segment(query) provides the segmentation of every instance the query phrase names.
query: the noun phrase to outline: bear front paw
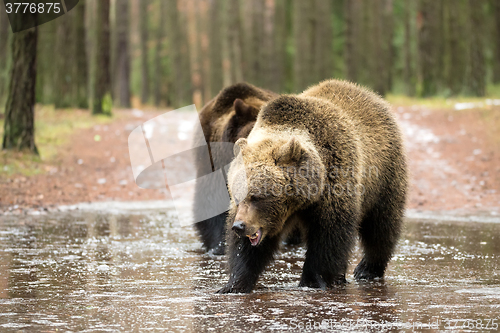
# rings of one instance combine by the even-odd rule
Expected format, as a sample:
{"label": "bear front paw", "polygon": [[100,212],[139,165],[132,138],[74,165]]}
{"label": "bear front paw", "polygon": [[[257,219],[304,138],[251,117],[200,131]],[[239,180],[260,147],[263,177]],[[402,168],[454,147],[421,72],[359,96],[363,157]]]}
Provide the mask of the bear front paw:
{"label": "bear front paw", "polygon": [[323,276],[319,274],[314,274],[314,275],[307,277],[303,275],[299,284],[299,287],[304,287],[315,288],[326,289],[332,287],[336,285],[342,285],[346,283],[345,275],[337,275],[329,279],[325,280]]}
{"label": "bear front paw", "polygon": [[354,271],[354,276],[356,280],[372,280],[378,278],[382,278],[384,274],[385,269],[385,265],[381,264],[370,264],[363,258],[357,266]]}

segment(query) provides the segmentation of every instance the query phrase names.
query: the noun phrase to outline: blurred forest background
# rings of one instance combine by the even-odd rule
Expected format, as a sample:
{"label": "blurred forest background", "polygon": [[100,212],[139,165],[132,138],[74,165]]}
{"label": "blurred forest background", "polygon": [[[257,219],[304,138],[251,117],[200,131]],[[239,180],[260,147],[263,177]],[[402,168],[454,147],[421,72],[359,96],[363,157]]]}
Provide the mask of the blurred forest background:
{"label": "blurred forest background", "polygon": [[[36,55],[36,103],[52,104],[57,108],[91,108],[96,113],[110,111],[111,99],[114,107],[150,105],[175,108],[193,103],[200,107],[225,86],[242,80],[278,92],[299,92],[308,86],[326,78],[344,78],[370,87],[382,95],[392,93],[423,97],[463,95],[484,96],[489,88],[500,82],[500,0],[250,0],[80,0],[78,6],[62,17],[38,27],[38,41]],[[12,34],[4,11],[0,15],[0,114],[4,108],[8,95],[9,70],[17,59],[12,58]]]}
{"label": "blurred forest background", "polygon": [[[347,79],[369,87],[388,98],[406,127],[412,174],[417,185],[411,195],[411,207],[438,209],[493,203],[498,206],[496,190],[500,181],[500,111],[500,0],[81,0],[67,14],[38,27],[13,34],[5,12],[4,1],[0,1],[0,159],[0,209],[14,205],[37,207],[54,204],[113,199],[127,200],[164,199],[163,193],[138,191],[130,170],[130,159],[127,146],[130,129],[167,110],[195,103],[198,110],[224,87],[242,80],[279,93],[297,93],[326,78]],[[460,171],[450,172],[444,165],[450,165]],[[39,18],[22,15],[23,20]],[[66,7],[75,1],[65,0]]]}

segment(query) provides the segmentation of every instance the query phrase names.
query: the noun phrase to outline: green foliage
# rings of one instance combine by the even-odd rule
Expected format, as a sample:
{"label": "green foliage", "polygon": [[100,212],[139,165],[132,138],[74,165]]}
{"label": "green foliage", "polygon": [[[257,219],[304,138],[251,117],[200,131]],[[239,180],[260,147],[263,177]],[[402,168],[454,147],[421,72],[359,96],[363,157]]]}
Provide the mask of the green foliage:
{"label": "green foliage", "polygon": [[485,103],[487,99],[500,99],[500,85],[489,85],[487,91],[487,95],[484,97],[475,97],[463,95],[456,96],[445,93],[447,92],[442,92],[441,94],[425,98],[419,97],[412,97],[402,94],[389,94],[385,97],[393,106],[422,106],[433,109],[453,109],[456,103],[473,103],[478,105],[477,109],[491,110],[495,112],[489,104]]}
{"label": "green foliage", "polygon": [[[0,152],[0,176],[4,175],[9,176],[15,174],[19,174],[28,176],[46,172],[50,169],[50,165],[56,163],[60,147],[68,143],[69,138],[78,130],[89,128],[96,125],[107,124],[114,119],[106,115],[91,116],[88,112],[73,109],[59,110],[55,110],[53,106],[49,105],[37,105],[35,112],[35,139],[40,155],[26,154],[22,152]],[[3,136],[4,119],[0,119],[0,137]]]}
{"label": "green foliage", "polygon": [[[476,20],[483,23],[481,35],[484,39],[484,56],[480,53],[478,60],[471,60],[472,43],[478,34],[471,22],[470,0],[456,0],[417,1],[409,0],[318,0],[301,2],[309,14],[298,21],[296,16],[304,12],[295,10],[299,1],[275,1],[255,0],[252,4],[239,0],[240,13],[236,21],[242,25],[237,35],[226,33],[227,25],[220,22],[230,9],[226,0],[201,1],[199,6],[187,6],[185,1],[169,0],[147,0],[147,20],[146,25],[148,39],[142,51],[140,40],[140,22],[138,6],[130,5],[130,70],[129,83],[134,101],[138,100],[142,92],[141,54],[147,54],[149,92],[147,100],[163,106],[178,107],[191,103],[196,89],[201,89],[204,103],[222,88],[222,77],[228,77],[235,84],[234,66],[221,59],[222,39],[235,37],[239,40],[226,42],[241,46],[242,60],[238,71],[243,73],[243,81],[255,80],[264,88],[276,90],[281,93],[299,92],[294,88],[306,86],[311,82],[295,82],[294,68],[298,65],[304,68],[317,68],[312,64],[302,63],[320,60],[331,65],[314,77],[348,78],[384,93],[435,96],[445,98],[467,93],[473,96],[479,92],[469,87],[484,77],[488,84],[494,80],[494,68],[500,68],[498,53],[499,19],[494,1],[486,0],[475,0],[482,9],[476,13]],[[54,101],[62,93],[53,78],[57,68],[57,31],[63,20],[55,20],[39,27],[36,97],[38,103],[58,105]],[[86,50],[90,74],[97,70],[90,58],[95,51],[96,1],[81,2],[85,7],[85,38],[79,38]],[[424,67],[422,47],[419,43],[421,27],[429,19],[433,20],[430,45],[439,49],[432,51],[434,61]],[[80,87],[78,97],[67,99],[64,107],[87,107],[86,98],[94,99],[93,92]],[[303,35],[312,40],[303,45],[329,45],[319,49],[322,54],[318,56],[318,47],[298,51],[296,34],[305,29],[312,32]],[[1,93],[5,83],[11,58],[7,56],[7,62],[0,64],[0,113],[6,100]],[[331,22],[331,34],[325,34],[318,26],[324,27],[323,17],[311,8],[329,8],[328,18]],[[347,32],[347,23],[351,20],[356,30],[354,37],[355,54],[347,56],[346,48],[350,41]],[[96,102],[105,114],[111,114],[111,94]],[[425,4],[440,12],[431,18],[422,18]],[[471,68],[479,62],[484,62],[483,75],[472,75]],[[269,39],[283,41],[279,48],[269,50]],[[356,10],[350,14],[346,9],[352,2],[357,4]],[[355,78],[347,75],[351,63],[355,68]],[[199,52],[199,57],[192,56],[193,42]],[[257,67],[252,59],[254,53],[261,59]],[[87,86],[94,86],[93,74],[84,80],[90,81]],[[277,21],[276,8],[285,13]],[[257,1],[262,8],[255,14]],[[431,75],[424,75],[423,70],[431,70]],[[303,73],[304,80],[311,81],[310,77]],[[272,69],[280,67],[279,76]],[[228,66],[232,72],[223,74]],[[488,86],[489,92],[498,90]],[[166,14],[161,7],[166,4]],[[193,63],[198,70],[194,72]]]}
{"label": "green foliage", "polygon": [[110,92],[106,93],[102,100],[102,114],[104,115],[111,116],[112,114],[112,108],[113,104],[111,94]]}

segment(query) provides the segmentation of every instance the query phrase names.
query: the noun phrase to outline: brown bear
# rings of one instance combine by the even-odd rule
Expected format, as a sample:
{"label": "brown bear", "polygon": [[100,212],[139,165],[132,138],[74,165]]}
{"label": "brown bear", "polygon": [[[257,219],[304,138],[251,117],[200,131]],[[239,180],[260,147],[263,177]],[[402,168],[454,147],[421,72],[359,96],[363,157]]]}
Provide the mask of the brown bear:
{"label": "brown bear", "polygon": [[[226,151],[222,149],[211,149],[210,142],[224,142],[235,143],[238,139],[247,137],[255,122],[261,106],[278,95],[272,92],[257,87],[247,83],[238,83],[225,88],[214,98],[205,105],[200,112],[199,116],[204,136],[209,148],[209,152],[213,171],[225,166],[233,159],[233,149]],[[224,254],[225,234],[225,224],[227,213],[223,213],[212,218],[195,223],[195,227],[205,248],[214,254]],[[200,220],[196,215],[203,210],[202,203],[206,203],[206,191],[201,190],[211,188],[214,184],[207,184],[205,180],[195,182],[195,192],[193,213],[196,221]],[[197,165],[199,178],[205,171],[202,165]],[[195,150],[195,154],[204,153],[200,150]]]}
{"label": "brown bear", "polygon": [[407,170],[405,153],[401,133],[388,103],[371,91],[346,81],[327,80],[297,95],[283,95],[267,103],[260,112],[255,125],[247,138],[236,141],[240,151],[229,169],[228,182],[231,198],[231,207],[228,214],[227,227],[228,260],[230,277],[228,283],[218,293],[247,293],[252,291],[262,271],[271,261],[281,239],[291,230],[299,226],[306,238],[307,251],[299,287],[327,288],[344,282],[350,254],[359,234],[364,255],[354,272],[355,279],[367,279],[382,278],[401,232],[407,189]]}

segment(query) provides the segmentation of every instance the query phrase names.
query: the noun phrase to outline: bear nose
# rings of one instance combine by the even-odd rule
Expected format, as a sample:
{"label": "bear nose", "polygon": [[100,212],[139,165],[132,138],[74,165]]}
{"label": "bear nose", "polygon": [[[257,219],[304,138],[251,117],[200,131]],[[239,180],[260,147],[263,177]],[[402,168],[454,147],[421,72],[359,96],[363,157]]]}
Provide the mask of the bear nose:
{"label": "bear nose", "polygon": [[231,229],[240,235],[244,235],[245,229],[245,225],[243,221],[238,220],[236,221],[235,221]]}

